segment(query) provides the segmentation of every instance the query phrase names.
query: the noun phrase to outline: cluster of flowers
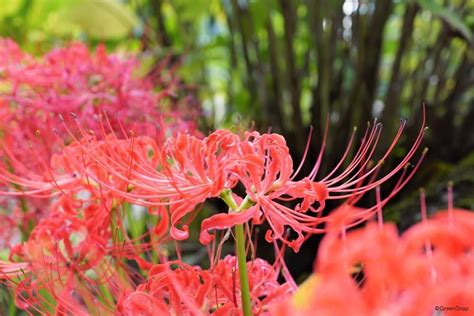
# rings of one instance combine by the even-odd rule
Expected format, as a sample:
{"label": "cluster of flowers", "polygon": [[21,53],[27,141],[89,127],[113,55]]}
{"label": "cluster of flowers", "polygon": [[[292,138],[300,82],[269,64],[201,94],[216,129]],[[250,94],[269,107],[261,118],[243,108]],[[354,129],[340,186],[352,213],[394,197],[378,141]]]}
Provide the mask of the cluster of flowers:
{"label": "cluster of flowers", "polygon": [[[23,55],[13,43],[5,41],[0,53],[11,58],[11,63],[0,66],[11,89],[2,99],[2,110],[12,117],[2,136],[0,180],[3,185],[0,192],[5,198],[4,208],[18,208],[26,214],[37,202],[45,212],[31,230],[22,229],[23,242],[10,245],[9,258],[0,262],[0,276],[12,291],[16,306],[30,312],[63,315],[168,315],[310,314],[318,309],[329,314],[344,313],[348,294],[353,310],[361,315],[375,308],[402,312],[419,297],[424,288],[433,289],[433,299],[439,298],[434,286],[450,281],[454,283],[465,277],[472,279],[472,242],[468,241],[473,222],[471,214],[450,210],[449,225],[441,225],[442,219],[426,221],[399,238],[391,225],[370,225],[359,231],[346,231],[377,216],[381,222],[381,209],[411,178],[423,159],[424,151],[412,169],[408,163],[415,155],[424,135],[424,124],[406,155],[393,170],[382,173],[381,167],[396,145],[405,126],[404,120],[393,141],[377,161],[373,162],[381,130],[381,124],[369,125],[357,148],[353,148],[355,130],[340,160],[325,177],[317,176],[324,151],[324,141],[312,170],[305,176],[300,175],[305,158],[295,170],[285,139],[278,134],[218,130],[202,138],[184,121],[188,133],[176,131],[181,124],[172,123],[170,137],[163,137],[169,126],[156,102],[170,91],[155,93],[131,74],[132,66],[100,49],[93,56],[80,44],[48,54],[47,61],[38,63]],[[287,246],[297,252],[308,237],[320,233],[327,233],[318,255],[315,284],[305,297],[304,307],[298,300],[300,294],[285,265],[283,254]],[[201,222],[199,242],[208,249],[210,266],[206,269],[182,261],[178,241],[188,240],[190,224],[205,201],[220,197],[228,206],[226,212],[211,215]],[[264,238],[275,246],[275,261],[270,263],[260,259],[247,260],[247,253],[252,246],[250,227],[265,223],[269,225]],[[233,228],[235,233],[237,256],[222,257],[223,244],[232,234]],[[368,191],[375,191],[377,198],[372,207],[363,209],[353,206]],[[343,200],[339,210],[329,215],[324,212],[327,200]],[[382,198],[379,187],[396,175],[397,180],[389,193]],[[358,266],[364,272],[364,282],[357,285],[352,274]],[[123,114],[112,118],[103,106]],[[28,143],[28,151],[14,146],[18,142]],[[464,291],[446,303],[464,299]],[[34,75],[23,81],[30,68]],[[148,211],[142,216],[136,216],[139,209]],[[124,77],[117,80],[113,75],[122,72]],[[411,278],[415,275],[422,279],[420,284]],[[173,244],[177,255],[169,255]],[[63,69],[61,76],[54,75],[57,69]],[[426,300],[424,308],[435,301]],[[401,270],[400,258],[406,259]]]}
{"label": "cluster of flowers", "polygon": [[[73,43],[66,47],[54,49],[43,56],[36,58],[22,51],[17,44],[8,39],[0,39],[0,119],[2,123],[0,130],[0,145],[5,170],[14,171],[14,176],[27,178],[31,181],[53,180],[47,169],[53,154],[61,152],[64,146],[72,141],[61,125],[57,123],[57,116],[63,116],[70,127],[74,121],[69,114],[75,112],[78,120],[92,130],[98,132],[102,126],[98,117],[106,111],[113,130],[119,132],[123,129],[132,128],[138,132],[153,136],[157,139],[164,139],[169,133],[174,134],[181,129],[191,133],[198,134],[195,117],[199,114],[198,107],[183,107],[183,102],[189,97],[177,98],[177,96],[186,92],[175,75],[162,65],[163,71],[162,76],[156,75],[150,78],[137,75],[141,66],[135,59],[106,53],[104,46],[98,46],[93,54],[82,43]],[[0,201],[4,208],[12,209],[12,215],[0,214],[1,223],[0,228],[0,246],[9,244],[17,238],[17,233],[11,227],[20,227],[22,232],[30,230],[47,211],[48,205],[44,200],[35,199],[30,196],[24,196],[15,204],[17,208],[12,208],[11,197]],[[20,182],[20,187],[29,184]],[[6,182],[9,178],[2,177]]]}
{"label": "cluster of flowers", "polygon": [[[337,230],[329,232],[323,240],[315,264],[315,273],[301,293],[273,307],[274,315],[313,315],[316,310],[323,315],[432,315],[438,310],[452,311],[453,315],[460,312],[472,311],[474,304],[474,267],[474,242],[471,235],[474,230],[474,214],[470,211],[453,208],[440,211],[433,217],[413,226],[399,237],[394,224],[370,223],[363,228],[348,232]],[[345,214],[354,213],[354,209],[350,209]]]}

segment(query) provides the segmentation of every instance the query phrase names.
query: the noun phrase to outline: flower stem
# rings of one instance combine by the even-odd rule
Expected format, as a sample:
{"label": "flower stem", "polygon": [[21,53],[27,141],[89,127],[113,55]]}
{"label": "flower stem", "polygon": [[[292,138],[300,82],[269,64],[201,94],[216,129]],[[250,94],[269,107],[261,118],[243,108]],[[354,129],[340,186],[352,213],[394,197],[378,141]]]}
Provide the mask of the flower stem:
{"label": "flower stem", "polygon": [[[244,229],[244,224],[238,224],[234,226],[236,241],[236,248],[238,264],[239,275],[241,296],[243,313],[244,316],[252,316],[252,308],[250,296],[250,291],[249,287],[247,266],[246,249],[246,243]],[[239,207],[235,201],[234,201],[231,190],[227,190],[222,192],[220,196],[223,201],[228,205],[230,209],[236,212],[243,212],[254,204],[251,200],[249,196],[245,197]]]}
{"label": "flower stem", "polygon": [[235,227],[236,243],[239,275],[241,295],[243,312],[244,316],[252,316],[252,309],[250,297],[250,292],[249,287],[247,266],[246,261],[246,253],[244,228],[244,224],[237,224]]}

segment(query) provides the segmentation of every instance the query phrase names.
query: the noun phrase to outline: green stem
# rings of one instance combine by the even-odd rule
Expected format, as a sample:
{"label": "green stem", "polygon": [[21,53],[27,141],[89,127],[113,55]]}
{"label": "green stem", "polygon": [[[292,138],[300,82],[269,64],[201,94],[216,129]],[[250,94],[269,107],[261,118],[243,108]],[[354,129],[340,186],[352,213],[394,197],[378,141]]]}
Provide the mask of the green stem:
{"label": "green stem", "polygon": [[240,283],[241,294],[242,304],[244,316],[252,316],[252,309],[250,297],[250,292],[248,278],[248,273],[246,263],[246,254],[245,243],[244,224],[239,224],[235,226],[236,242],[237,254]]}
{"label": "green stem", "polygon": [[17,315],[17,311],[15,303],[14,304],[13,299],[11,299],[9,303],[10,304],[9,307],[9,316],[13,316]]}
{"label": "green stem", "polygon": [[[246,243],[244,229],[244,224],[238,224],[234,226],[236,241],[236,248],[239,274],[242,305],[243,313],[244,316],[252,316],[252,308],[250,296],[250,291],[249,287],[247,266],[246,249]],[[228,190],[222,192],[220,196],[223,201],[235,212],[240,212],[244,211],[254,204],[253,203],[248,195],[245,197],[240,206],[237,205],[232,196],[232,191]]]}

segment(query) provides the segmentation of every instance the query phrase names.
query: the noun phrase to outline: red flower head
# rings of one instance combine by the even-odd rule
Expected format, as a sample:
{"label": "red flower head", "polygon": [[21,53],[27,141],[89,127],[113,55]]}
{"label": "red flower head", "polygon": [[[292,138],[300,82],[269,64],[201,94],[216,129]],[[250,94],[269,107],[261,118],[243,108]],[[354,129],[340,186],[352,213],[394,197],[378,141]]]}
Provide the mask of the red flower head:
{"label": "red flower head", "polygon": [[[359,221],[353,220],[352,226],[368,218],[402,188],[411,177],[418,166],[410,174],[406,175],[406,166],[420,144],[424,130],[424,122],[419,134],[409,152],[393,170],[377,179],[380,167],[395,145],[404,127],[404,121],[393,142],[382,156],[380,162],[369,168],[369,162],[373,157],[381,129],[378,124],[367,130],[359,148],[346,169],[338,172],[352,144],[352,137],[345,153],[333,171],[319,181],[315,180],[322,157],[323,149],[319,155],[316,164],[308,176],[300,180],[294,180],[302,166],[293,172],[293,163],[284,138],[276,134],[246,133],[243,138],[229,131],[218,130],[202,140],[184,133],[171,137],[163,144],[143,136],[136,136],[132,133],[122,139],[113,134],[98,139],[83,128],[80,122],[76,120],[83,139],[75,138],[75,142],[65,148],[61,160],[55,159],[54,166],[67,174],[60,179],[68,185],[80,183],[96,187],[100,194],[111,194],[112,198],[146,206],[168,206],[171,219],[171,236],[176,239],[184,239],[188,237],[187,226],[179,227],[185,217],[208,198],[224,196],[240,182],[243,186],[247,195],[242,205],[238,206],[231,196],[225,197],[233,209],[227,214],[217,214],[203,221],[200,239],[206,245],[213,239],[208,230],[229,228],[249,221],[259,224],[266,220],[271,228],[265,236],[268,241],[275,239],[281,240],[297,251],[308,235],[327,231],[323,226],[330,218],[321,216],[327,199],[350,199],[354,202],[365,193],[376,188],[402,170],[400,179],[390,194],[371,208],[356,216]],[[288,240],[287,227],[298,235],[294,240]],[[11,176],[6,178],[11,181],[21,182]],[[55,181],[56,188],[63,186]]]}
{"label": "red flower head", "polygon": [[[11,40],[0,38],[0,84],[3,88],[0,100],[0,117],[4,123],[0,129],[0,172],[1,192],[17,199],[16,207],[21,208],[24,215],[20,222],[36,223],[48,210],[48,200],[33,199],[32,197],[50,198],[70,189],[77,189],[82,179],[75,178],[77,169],[68,174],[64,174],[63,166],[49,165],[53,156],[62,152],[64,143],[68,144],[80,133],[74,125],[76,121],[88,127],[99,138],[105,135],[104,129],[120,134],[132,129],[141,134],[150,135],[162,141],[167,133],[175,134],[182,128],[198,135],[194,118],[198,113],[198,106],[181,107],[181,98],[176,97],[177,93],[185,92],[172,70],[161,68],[166,74],[155,72],[153,79],[136,75],[140,66],[136,59],[107,53],[103,45],[99,45],[93,53],[82,43],[73,43],[63,48],[57,48],[37,59],[25,53]],[[105,111],[112,114],[104,122],[101,117]],[[58,124],[58,115],[63,122]],[[81,160],[80,155],[73,160]]]}
{"label": "red flower head", "polygon": [[[157,311],[162,311],[164,315],[205,315],[209,314],[218,315],[240,314],[239,306],[240,298],[240,287],[236,271],[236,258],[229,256],[219,261],[212,269],[204,270],[197,267],[190,266],[179,261],[175,261],[153,267],[150,271],[147,282],[142,284],[133,292],[123,296],[118,305],[119,315],[136,315],[140,313],[144,315],[156,315]],[[291,292],[288,284],[281,285],[277,281],[278,274],[273,267],[263,260],[258,259],[247,263],[249,273],[250,293],[255,303],[254,312],[258,315],[267,311],[268,304],[286,297]]]}
{"label": "red flower head", "polygon": [[[118,247],[109,244],[108,240],[112,239],[110,227],[110,219],[97,218],[90,214],[92,205],[88,205],[83,211],[75,210],[69,199],[65,197],[52,205],[51,214],[34,228],[28,240],[12,249],[10,256],[13,262],[0,264],[0,278],[7,279],[15,294],[16,304],[23,309],[30,310],[82,313],[88,311],[96,313],[100,312],[111,311],[109,298],[103,293],[110,292],[116,294],[131,286],[127,281],[119,277],[118,271],[124,269],[120,262],[122,257],[135,258],[136,254],[131,252],[132,248],[125,242]],[[95,293],[99,288],[102,290],[98,302]]]}
{"label": "red flower head", "polygon": [[459,306],[459,308],[472,308],[474,301],[472,294],[474,290],[474,280],[473,257],[474,243],[471,237],[474,226],[474,214],[469,211],[451,209],[414,226],[399,237],[394,225],[386,224],[381,226],[371,223],[364,228],[355,230],[342,235],[336,230],[332,231],[324,238],[319,250],[315,268],[314,283],[308,288],[304,288],[305,299],[298,292],[293,299],[275,306],[275,315],[311,315],[315,313],[325,315],[338,315],[348,313],[352,315],[432,315],[436,306]]}
{"label": "red flower head", "polygon": [[[394,140],[382,157],[379,163],[371,168],[367,167],[373,155],[381,130],[378,124],[366,132],[360,147],[346,169],[337,174],[336,173],[345,159],[352,142],[352,137],[344,155],[333,171],[320,181],[315,180],[322,156],[322,149],[312,172],[300,181],[294,181],[302,165],[294,173],[292,160],[283,137],[276,134],[247,133],[244,139],[239,144],[239,150],[235,152],[234,159],[229,161],[230,165],[229,171],[244,185],[247,195],[245,202],[246,206],[232,202],[234,210],[228,214],[217,214],[203,221],[200,241],[207,244],[212,238],[206,230],[213,229],[223,229],[252,220],[256,225],[266,219],[271,228],[266,235],[267,242],[276,239],[283,241],[297,252],[307,235],[327,231],[321,226],[332,219],[321,216],[327,199],[349,199],[348,203],[353,203],[365,193],[377,187],[403,169],[402,175],[390,194],[371,208],[357,213],[351,223],[353,225],[370,217],[408,182],[418,167],[421,159],[410,174],[406,175],[406,165],[413,156],[420,144],[424,131],[424,122],[412,148],[399,164],[391,171],[380,178],[376,177],[382,162],[387,158],[400,136],[405,124],[403,122]],[[293,230],[297,235],[296,240],[287,240],[286,228]]]}

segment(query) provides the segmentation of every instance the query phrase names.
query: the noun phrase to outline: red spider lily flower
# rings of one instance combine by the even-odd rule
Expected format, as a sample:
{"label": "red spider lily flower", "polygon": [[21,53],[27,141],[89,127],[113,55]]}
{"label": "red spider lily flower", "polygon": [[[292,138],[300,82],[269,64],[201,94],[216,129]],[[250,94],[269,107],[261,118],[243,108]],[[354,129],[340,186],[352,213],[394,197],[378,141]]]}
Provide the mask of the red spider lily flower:
{"label": "red spider lily flower", "polygon": [[[365,212],[360,221],[368,218],[409,180],[418,166],[407,176],[405,168],[419,146],[424,132],[424,123],[412,147],[399,164],[390,172],[377,178],[381,164],[387,158],[402,133],[405,123],[403,122],[392,143],[382,156],[380,162],[371,167],[368,162],[372,159],[382,128],[377,124],[367,130],[359,148],[346,169],[337,174],[351,147],[353,136],[340,162],[328,175],[319,181],[314,180],[322,158],[324,145],[312,172],[302,180],[294,181],[300,168],[294,172],[292,160],[283,137],[275,134],[246,133],[243,138],[229,131],[219,130],[203,139],[183,134],[169,138],[162,146],[149,138],[131,135],[120,140],[115,133],[99,139],[87,132],[77,118],[77,126],[81,133],[82,139],[75,138],[75,144],[65,147],[62,168],[69,171],[69,179],[75,184],[78,176],[82,183],[93,184],[102,194],[107,191],[117,199],[144,206],[169,206],[171,218],[171,236],[176,239],[184,239],[188,237],[187,227],[177,228],[182,219],[208,198],[216,197],[240,183],[245,187],[247,199],[252,205],[249,209],[211,216],[202,223],[200,241],[207,245],[213,238],[207,231],[214,229],[225,229],[251,220],[257,225],[266,219],[272,228],[265,234],[268,241],[275,239],[281,240],[297,251],[308,235],[325,231],[324,225],[328,219],[321,216],[327,199],[354,199],[377,187],[401,171],[402,175],[390,195]],[[284,235],[288,227],[297,234],[296,240],[288,240]]]}
{"label": "red spider lily flower", "polygon": [[[231,151],[237,150],[239,137],[227,131],[219,131],[202,140],[190,135],[180,134],[175,138],[170,138],[160,146],[151,138],[133,136],[127,139],[118,139],[114,134],[101,140],[91,139],[83,129],[85,139],[65,148],[63,155],[57,157],[54,164],[71,174],[76,174],[84,184],[92,184],[102,194],[110,193],[118,199],[122,198],[131,203],[147,206],[161,206],[166,205],[170,206],[171,222],[171,235],[176,239],[183,239],[187,237],[187,227],[177,228],[178,223],[200,203],[204,202],[208,198],[217,196],[225,189],[235,186],[236,179],[226,170],[235,158],[231,155]],[[72,146],[71,151],[67,148]]]}
{"label": "red spider lily flower", "polygon": [[[420,223],[411,228],[399,238],[395,226],[390,224],[378,225],[371,223],[364,228],[351,231],[342,237],[336,230],[327,234],[321,244],[315,268],[316,281],[306,293],[307,297],[302,304],[294,299],[275,306],[275,315],[311,315],[315,313],[325,315],[340,315],[346,313],[353,315],[431,315],[437,306],[458,306],[465,309],[473,308],[474,300],[472,294],[474,290],[474,280],[473,257],[474,243],[471,235],[474,228],[474,214],[469,211],[450,209]],[[358,273],[363,279],[358,283],[357,278]]]}
{"label": "red spider lily flower", "polygon": [[[251,298],[255,305],[254,310],[256,314],[264,313],[268,311],[268,306],[272,303],[287,297],[293,290],[289,283],[278,284],[278,278],[279,272],[275,265],[271,265],[262,259],[257,258],[247,263],[247,268],[249,276],[249,285]],[[218,261],[216,265],[211,270],[214,278],[221,278],[222,285],[229,284],[236,284],[237,288],[237,293],[240,286],[235,270],[237,266],[236,257],[232,256],[227,256],[223,259]],[[224,294],[223,302],[230,299]],[[240,296],[236,300],[240,303]],[[233,298],[233,304],[237,307]],[[224,307],[226,304],[219,303]]]}
{"label": "red spider lily flower", "polygon": [[[33,153],[47,164],[52,154],[61,150],[63,139],[56,135],[68,136],[62,125],[55,124],[52,119],[56,115],[62,115],[70,127],[76,119],[98,133],[102,129],[101,121],[95,118],[106,108],[116,116],[108,120],[109,126],[114,131],[119,133],[126,129],[131,128],[143,134],[149,134],[154,131],[155,136],[163,137],[165,129],[180,128],[186,123],[189,132],[194,132],[195,128],[188,122],[182,124],[175,120],[183,120],[184,114],[166,118],[163,99],[177,91],[177,80],[154,80],[159,84],[161,92],[156,93],[150,79],[133,76],[138,64],[136,60],[107,54],[103,46],[99,46],[95,53],[90,53],[84,44],[74,43],[64,48],[56,49],[37,60],[23,53],[13,41],[0,39],[0,83],[8,89],[2,92],[1,116],[5,118],[1,130],[4,135],[1,141],[2,147],[9,151],[6,155],[8,159],[8,166],[14,170],[15,174],[28,176],[28,172],[36,171],[44,172],[44,167],[29,159]],[[32,150],[29,144],[38,142],[38,133],[43,146],[37,146]],[[167,101],[171,107],[170,111],[174,114],[177,110],[172,99]],[[160,131],[153,126],[157,122],[161,122]],[[73,120],[68,115],[75,112]],[[177,129],[170,132],[176,133]]]}
{"label": "red spider lily flower", "polygon": [[[15,171],[0,167],[0,179],[12,188],[1,192],[3,195],[48,198],[60,195],[72,196],[71,191],[88,190],[93,197],[100,198],[103,202],[107,200],[109,205],[112,201],[112,197],[108,198],[112,191],[104,187],[100,188],[95,179],[107,179],[98,181],[108,181],[120,190],[127,190],[129,185],[128,180],[115,176],[126,171],[118,169],[113,174],[109,173],[93,158],[93,154],[100,155],[106,159],[106,163],[118,166],[134,161],[129,157],[133,155],[137,159],[156,159],[149,154],[156,151],[156,142],[148,137],[142,137],[132,142],[125,140],[112,139],[98,140],[94,136],[88,135],[88,137],[64,147],[60,154],[53,154],[48,162],[43,162],[36,169],[27,171],[23,165],[10,151],[8,147],[4,147],[3,152]],[[85,154],[83,142],[91,145],[86,149],[90,152]],[[133,146],[133,151],[129,148]]]}
{"label": "red spider lily flower", "polygon": [[28,272],[29,267],[28,263],[20,262],[22,263],[17,263],[7,262],[0,260],[0,279],[7,279],[21,275],[23,273]]}
{"label": "red spider lily flower", "polygon": [[11,245],[16,243],[14,242],[19,239],[20,233],[15,221],[9,216],[4,215],[0,214],[0,248],[7,248],[11,246]]}
{"label": "red spider lily flower", "polygon": [[25,64],[32,62],[33,58],[27,54],[23,52],[20,48],[14,41],[10,39],[0,38],[0,75],[5,76],[5,73],[9,73],[16,72],[20,73],[22,70],[22,63]]}
{"label": "red spider lily flower", "polygon": [[16,262],[0,264],[0,271],[1,277],[7,280],[9,286],[13,288],[17,306],[26,310],[50,311],[80,313],[106,311],[111,312],[113,303],[103,292],[97,297],[98,288],[116,294],[130,287],[127,280],[119,276],[118,271],[123,269],[118,259],[115,263],[111,257],[115,259],[127,256],[123,253],[130,250],[124,250],[120,253],[106,242],[111,239],[111,232],[100,225],[97,220],[93,223],[68,214],[67,206],[62,204],[60,208],[41,221],[33,230],[28,241],[11,249],[10,258]]}
{"label": "red spider lily flower", "polygon": [[[147,282],[138,286],[134,292],[124,295],[118,304],[117,309],[120,315],[135,315],[140,312],[144,315],[155,315],[159,311],[166,315],[205,315],[209,314],[218,315],[240,314],[239,305],[240,299],[239,282],[236,276],[236,257],[227,256],[209,270],[202,270],[197,267],[193,267],[179,261],[170,262],[153,267],[150,271]],[[286,297],[290,294],[290,288],[288,284],[279,284],[277,280],[278,274],[265,260],[258,259],[248,264],[251,297],[255,304],[254,309],[255,314],[259,315],[266,312],[268,304]]]}
{"label": "red spider lily flower", "polygon": [[64,225],[62,221],[66,220],[70,222],[71,218],[61,218],[53,217],[42,221],[33,231],[29,241],[13,250],[12,254],[29,263],[29,268],[37,279],[38,283],[58,290],[60,293],[64,288],[77,286],[75,279],[75,273],[79,273],[83,279],[90,281],[84,273],[88,270],[94,268],[99,261],[104,257],[106,245],[105,240],[102,240],[95,236],[90,236],[84,228],[73,222]]}
{"label": "red spider lily flower", "polygon": [[[199,113],[199,105],[185,97],[188,91],[177,79],[173,69],[166,69],[165,63],[159,67],[152,78],[136,76],[139,65],[135,58],[107,53],[103,45],[99,45],[93,53],[82,43],[73,43],[63,48],[57,48],[37,59],[23,52],[16,43],[7,39],[0,39],[0,84],[3,88],[0,97],[0,118],[3,123],[0,129],[0,191],[16,202],[13,207],[21,208],[26,226],[30,226],[39,221],[48,210],[48,198],[81,188],[83,179],[76,178],[74,173],[64,174],[60,166],[50,166],[50,160],[64,149],[64,143],[71,143],[71,136],[64,128],[64,124],[57,124],[55,116],[61,116],[70,127],[77,119],[101,137],[104,123],[99,118],[105,110],[115,114],[107,119],[107,127],[118,134],[131,128],[145,135],[152,135],[162,141],[167,133],[175,134],[179,130],[184,129],[199,136],[194,119]],[[185,99],[187,103],[184,108],[181,99]],[[24,229],[24,235],[28,234],[29,229]],[[74,136],[78,130],[71,130]],[[9,203],[8,210],[14,203]],[[32,198],[39,196],[42,200]]]}
{"label": "red spider lily flower", "polygon": [[[89,52],[88,48],[82,43],[73,43],[63,48],[55,49],[36,60],[21,51],[16,44],[9,40],[0,40],[0,56],[6,56],[0,60],[0,69],[4,75],[0,79],[12,89],[4,94],[4,98],[16,105],[15,114],[16,118],[22,122],[27,123],[25,119],[34,117],[43,124],[47,119],[46,113],[66,114],[70,112],[75,112],[83,123],[98,132],[99,125],[94,119],[94,114],[98,115],[104,106],[117,115],[122,123],[141,122],[145,117],[151,122],[159,120],[164,115],[161,111],[164,105],[159,103],[165,98],[176,93],[180,89],[177,78],[168,71],[166,76],[160,78],[158,74],[152,82],[149,78],[138,78],[133,74],[139,66],[138,62],[133,58],[126,58],[107,53],[103,45],[99,45],[94,53]],[[172,114],[178,110],[173,99],[168,99],[172,107],[168,109]],[[175,115],[169,120],[176,122],[186,115],[179,116]],[[155,87],[161,88],[159,93],[152,92]],[[188,105],[188,113],[193,110]],[[191,123],[185,123],[191,128]],[[184,109],[180,108],[182,114]]]}
{"label": "red spider lily flower", "polygon": [[[373,207],[356,216],[365,219],[369,218],[375,211],[383,205],[407,183],[418,167],[421,159],[412,172],[405,177],[407,163],[413,156],[420,144],[424,131],[424,120],[422,127],[412,147],[402,161],[391,171],[380,178],[376,178],[381,163],[376,164],[373,168],[368,168],[369,161],[373,156],[380,133],[380,126],[376,124],[372,129],[367,131],[359,148],[347,168],[338,175],[335,174],[346,157],[352,142],[352,137],[342,158],[333,171],[320,181],[315,180],[322,156],[322,149],[315,166],[311,173],[303,179],[298,181],[293,181],[299,170],[293,173],[293,165],[288,148],[282,136],[271,134],[247,133],[246,137],[240,144],[238,162],[232,171],[246,189],[246,193],[254,205],[244,212],[232,213],[228,215],[218,214],[203,221],[200,241],[207,244],[211,238],[207,232],[208,229],[223,229],[251,220],[258,225],[266,218],[271,228],[266,235],[267,240],[279,239],[297,251],[305,239],[305,235],[324,232],[325,228],[319,227],[329,219],[322,218],[321,214],[325,206],[325,201],[329,199],[354,199],[375,188],[402,170],[402,175],[390,194],[383,200]],[[400,136],[405,124],[403,121],[394,140],[380,160],[382,162],[387,158]],[[289,240],[284,237],[287,226],[297,233],[296,240]],[[287,206],[288,201],[293,203],[292,207]]]}

